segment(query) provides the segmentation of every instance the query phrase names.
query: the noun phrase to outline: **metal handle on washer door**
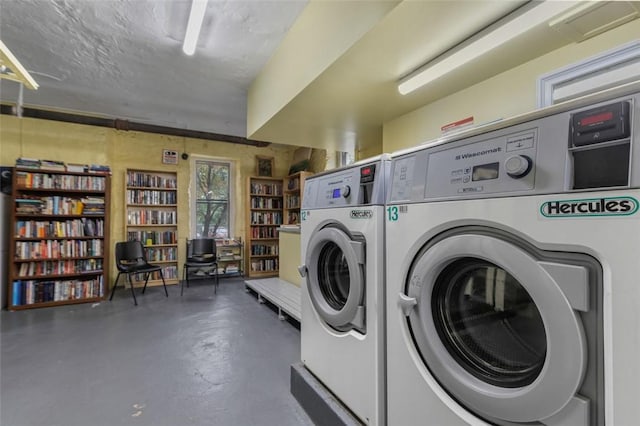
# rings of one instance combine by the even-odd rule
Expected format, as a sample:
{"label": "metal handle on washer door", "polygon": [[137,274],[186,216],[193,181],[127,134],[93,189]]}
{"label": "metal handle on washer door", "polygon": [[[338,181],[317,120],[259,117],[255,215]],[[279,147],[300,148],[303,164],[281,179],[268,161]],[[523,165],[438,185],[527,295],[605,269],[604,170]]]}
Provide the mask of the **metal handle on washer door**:
{"label": "metal handle on washer door", "polygon": [[307,269],[306,265],[301,265],[297,267],[298,271],[301,276],[302,277],[306,277],[307,273]]}
{"label": "metal handle on washer door", "polygon": [[411,311],[417,304],[417,299],[412,297],[406,296],[405,294],[401,293],[400,292],[398,303],[402,311],[405,316],[409,316],[411,312]]}

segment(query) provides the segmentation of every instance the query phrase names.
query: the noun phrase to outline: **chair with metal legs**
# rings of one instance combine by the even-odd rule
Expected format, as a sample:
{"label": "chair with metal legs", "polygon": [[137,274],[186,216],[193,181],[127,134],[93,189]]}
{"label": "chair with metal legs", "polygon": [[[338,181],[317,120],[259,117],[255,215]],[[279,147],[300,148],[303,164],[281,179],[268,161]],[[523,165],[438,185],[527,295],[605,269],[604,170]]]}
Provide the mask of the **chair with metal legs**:
{"label": "chair with metal legs", "polygon": [[140,241],[129,241],[125,242],[117,242],[115,248],[116,265],[118,270],[118,274],[109,299],[111,301],[115,292],[119,279],[122,274],[126,274],[131,290],[135,305],[137,306],[137,301],[131,279],[131,275],[140,274],[144,274],[145,278],[142,294],[145,292],[149,278],[152,272],[158,272],[162,280],[166,296],[168,297],[168,293],[165,280],[160,266],[154,265],[147,261],[143,245]]}
{"label": "chair with metal legs", "polygon": [[[189,288],[189,275],[190,269],[197,269],[204,272],[213,271],[215,277],[214,290],[214,294],[217,293],[217,288],[219,284],[217,256],[216,243],[214,239],[206,238],[199,238],[191,240],[187,240],[187,259],[183,267],[183,278],[181,286],[181,296],[183,293],[185,281]],[[210,277],[210,274],[205,275]]]}

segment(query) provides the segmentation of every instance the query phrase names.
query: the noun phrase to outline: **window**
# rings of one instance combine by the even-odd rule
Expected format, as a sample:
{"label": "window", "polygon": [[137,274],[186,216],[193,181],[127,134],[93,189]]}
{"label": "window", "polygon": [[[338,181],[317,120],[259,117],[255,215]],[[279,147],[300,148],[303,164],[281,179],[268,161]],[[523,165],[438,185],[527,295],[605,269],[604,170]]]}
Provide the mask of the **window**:
{"label": "window", "polygon": [[582,61],[544,75],[538,79],[538,107],[544,107],[630,82],[637,80],[640,75],[640,41],[636,40]]}
{"label": "window", "polygon": [[231,200],[231,163],[223,161],[210,159],[196,159],[192,164],[193,173],[191,191],[193,195],[191,208],[192,222],[195,226],[195,237],[229,238],[232,233],[230,215],[232,209]]}

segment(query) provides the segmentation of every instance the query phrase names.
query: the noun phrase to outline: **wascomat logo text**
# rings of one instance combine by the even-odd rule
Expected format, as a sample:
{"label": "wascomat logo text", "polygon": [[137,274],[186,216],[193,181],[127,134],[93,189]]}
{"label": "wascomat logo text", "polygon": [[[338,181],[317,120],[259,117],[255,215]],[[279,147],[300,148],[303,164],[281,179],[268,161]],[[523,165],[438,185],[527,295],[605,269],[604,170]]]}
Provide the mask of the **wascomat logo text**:
{"label": "wascomat logo text", "polygon": [[588,199],[567,200],[549,201],[542,204],[540,208],[540,212],[543,216],[552,218],[557,217],[572,217],[607,216],[627,216],[635,214],[638,210],[640,205],[636,198],[623,196],[623,197],[596,198]]}
{"label": "wascomat logo text", "polygon": [[500,153],[503,149],[500,147],[494,147],[496,148],[491,148],[480,151],[461,154],[455,156],[455,160],[467,159],[470,158],[487,155],[490,154]]}
{"label": "wascomat logo text", "polygon": [[349,216],[353,219],[369,219],[373,217],[373,211],[369,210],[352,210]]}

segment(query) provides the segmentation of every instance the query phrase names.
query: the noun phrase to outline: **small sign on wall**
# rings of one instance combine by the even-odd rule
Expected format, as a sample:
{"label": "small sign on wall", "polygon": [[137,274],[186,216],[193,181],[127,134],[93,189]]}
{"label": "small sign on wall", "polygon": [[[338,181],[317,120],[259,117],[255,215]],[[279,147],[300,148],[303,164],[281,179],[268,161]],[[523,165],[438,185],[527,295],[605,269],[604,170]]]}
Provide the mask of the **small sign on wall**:
{"label": "small sign on wall", "polygon": [[164,149],[163,152],[162,163],[165,164],[178,164],[178,152],[174,150],[168,150]]}
{"label": "small sign on wall", "polygon": [[443,135],[471,127],[474,123],[474,116],[470,116],[451,123],[446,124],[441,127],[441,132]]}

